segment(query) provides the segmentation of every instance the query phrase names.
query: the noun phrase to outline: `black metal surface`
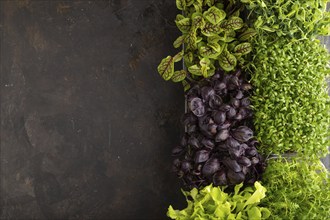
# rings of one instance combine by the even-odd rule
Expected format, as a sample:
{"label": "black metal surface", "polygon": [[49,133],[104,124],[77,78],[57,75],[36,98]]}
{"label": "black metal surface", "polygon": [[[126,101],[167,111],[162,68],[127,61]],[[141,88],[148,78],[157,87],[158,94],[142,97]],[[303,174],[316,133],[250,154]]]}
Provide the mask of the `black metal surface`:
{"label": "black metal surface", "polygon": [[172,204],[178,208],[184,204],[180,189],[179,181],[170,171],[172,160],[170,153],[183,130],[180,124],[180,118],[184,111],[184,100],[182,86],[165,82],[157,75],[156,68],[161,58],[172,50],[172,43],[178,34],[173,22],[176,14],[174,0],[115,0],[93,1],[1,1],[1,136],[0,161],[1,168],[0,219],[165,219],[168,204]]}

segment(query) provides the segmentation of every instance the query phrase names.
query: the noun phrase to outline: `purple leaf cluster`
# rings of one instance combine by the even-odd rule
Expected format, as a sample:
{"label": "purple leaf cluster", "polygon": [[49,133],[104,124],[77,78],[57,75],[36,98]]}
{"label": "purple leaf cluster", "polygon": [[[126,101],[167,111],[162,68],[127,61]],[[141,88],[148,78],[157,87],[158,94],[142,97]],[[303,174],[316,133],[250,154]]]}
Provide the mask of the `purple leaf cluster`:
{"label": "purple leaf cluster", "polygon": [[176,158],[173,164],[173,169],[179,177],[183,179],[185,186],[189,188],[206,186],[212,183],[217,186],[222,185],[234,185],[243,182],[248,184],[252,184],[259,179],[263,170],[264,164],[261,157],[258,153],[256,148],[258,144],[253,135],[252,126],[252,119],[253,113],[250,105],[249,94],[252,87],[246,80],[246,75],[240,70],[230,73],[226,73],[219,70],[212,78],[204,80],[195,85],[186,93],[186,97],[188,104],[188,111],[183,118],[183,123],[186,127],[186,131],[179,145],[173,149],[172,153]]}

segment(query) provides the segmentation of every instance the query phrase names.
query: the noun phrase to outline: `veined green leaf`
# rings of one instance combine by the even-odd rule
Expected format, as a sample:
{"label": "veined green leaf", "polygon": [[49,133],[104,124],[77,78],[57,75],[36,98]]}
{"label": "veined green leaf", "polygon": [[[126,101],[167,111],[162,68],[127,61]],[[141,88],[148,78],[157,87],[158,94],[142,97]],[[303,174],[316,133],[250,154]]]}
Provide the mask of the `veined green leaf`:
{"label": "veined green leaf", "polygon": [[237,61],[236,57],[228,52],[227,50],[224,50],[219,57],[219,64],[222,69],[226,71],[230,71],[232,70],[236,67]]}
{"label": "veined green leaf", "polygon": [[193,5],[194,1],[195,0],[186,0],[186,6],[190,6]]}
{"label": "veined green leaf", "polygon": [[239,17],[238,17],[233,16],[228,19],[229,20],[224,20],[221,24],[221,28],[222,28],[227,31],[228,30],[238,30],[242,28],[244,24],[242,19]]}
{"label": "veined green leaf", "polygon": [[199,76],[203,76],[202,75],[201,67],[197,65],[193,65],[189,67],[188,66],[188,70],[191,74]]}
{"label": "veined green leaf", "polygon": [[169,56],[168,56],[162,60],[158,67],[158,71],[161,76],[162,76],[164,80],[170,80],[174,73],[174,62],[173,57]]}
{"label": "veined green leaf", "polygon": [[183,49],[182,51],[181,51],[174,56],[173,58],[173,62],[178,62],[182,60],[184,53]]}
{"label": "veined green leaf", "polygon": [[204,57],[216,59],[220,54],[221,52],[221,48],[219,44],[215,43],[211,44],[210,44],[203,46],[202,46],[198,48],[199,50],[200,55]]}
{"label": "veined green leaf", "polygon": [[187,48],[188,49],[193,50],[197,49],[197,41],[196,32],[193,30],[191,30],[188,34],[186,38]]}
{"label": "veined green leaf", "polygon": [[[182,84],[184,88],[184,90],[185,92],[189,90],[191,86],[190,85],[185,79],[184,81],[183,79]],[[189,203],[188,203],[188,207],[192,206],[192,204],[189,205]]]}
{"label": "veined green leaf", "polygon": [[200,12],[201,14],[203,5],[203,0],[195,0],[193,4],[194,8],[196,12]]}
{"label": "veined green leaf", "polygon": [[194,54],[191,52],[187,52],[189,53],[185,53],[184,56],[184,61],[186,66],[191,66],[194,60]]}
{"label": "veined green leaf", "polygon": [[200,61],[201,69],[202,74],[204,78],[208,78],[209,77],[208,75],[208,71],[210,68],[209,66],[211,62],[210,61],[209,59],[204,57],[204,59],[203,57]]}
{"label": "veined green leaf", "polygon": [[224,30],[222,29],[220,24],[213,25],[212,23],[206,22],[205,26],[204,27],[201,31],[202,34],[209,37],[212,36],[216,35],[222,32]]}
{"label": "veined green leaf", "polygon": [[191,23],[190,18],[184,18],[180,20],[176,20],[175,22],[177,26],[182,33],[187,33],[189,32],[191,27]]}
{"label": "veined green leaf", "polygon": [[241,55],[245,55],[251,52],[252,51],[252,47],[250,43],[246,42],[244,43],[242,43],[238,45],[234,48],[234,53],[237,54]]}
{"label": "veined green leaf", "polygon": [[216,0],[204,0],[204,4],[205,6],[208,5],[210,7],[214,5],[215,1]]}
{"label": "veined green leaf", "polygon": [[249,28],[245,31],[238,37],[240,41],[246,41],[257,34],[258,33],[254,30],[256,29]]}
{"label": "veined green leaf", "polygon": [[173,44],[174,48],[179,48],[184,42],[186,37],[187,36],[183,35],[181,36],[180,36],[175,40]]}
{"label": "veined green leaf", "polygon": [[186,0],[176,0],[176,5],[179,10],[185,10],[186,8]]}
{"label": "veined green leaf", "polygon": [[192,16],[192,26],[196,31],[198,28],[201,29],[204,27],[205,23],[204,18],[203,18],[201,13],[194,13]]}
{"label": "veined green leaf", "polygon": [[175,71],[171,79],[172,79],[173,82],[178,82],[182,81],[186,78],[187,74],[188,73],[184,70],[179,70],[181,71]]}
{"label": "veined green leaf", "polygon": [[214,6],[213,6],[208,9],[208,10],[203,13],[203,15],[208,21],[214,25],[218,24],[223,20],[224,20],[226,16],[226,12]]}
{"label": "veined green leaf", "polygon": [[208,43],[217,43],[220,39],[219,35],[214,35],[207,38]]}

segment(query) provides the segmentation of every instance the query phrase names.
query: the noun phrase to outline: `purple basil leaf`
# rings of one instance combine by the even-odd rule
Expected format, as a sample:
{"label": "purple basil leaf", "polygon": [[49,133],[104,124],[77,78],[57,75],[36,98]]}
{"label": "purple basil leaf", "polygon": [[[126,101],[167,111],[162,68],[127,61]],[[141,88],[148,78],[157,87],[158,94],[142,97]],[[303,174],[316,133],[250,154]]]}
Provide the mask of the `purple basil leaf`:
{"label": "purple basil leaf", "polygon": [[203,103],[201,99],[197,97],[193,98],[189,103],[189,108],[192,112],[192,113],[198,117],[200,117],[204,115],[205,113],[205,109]]}
{"label": "purple basil leaf", "polygon": [[227,185],[227,181],[226,172],[223,170],[221,170],[217,172],[213,175],[213,182],[215,186],[223,186]]}
{"label": "purple basil leaf", "polygon": [[209,156],[210,152],[206,150],[200,150],[196,152],[195,158],[195,162],[198,163],[202,163],[208,160],[209,158]]}
{"label": "purple basil leaf", "polygon": [[237,112],[236,112],[235,108],[231,107],[227,113],[227,115],[226,113],[227,118],[231,119],[234,118]]}
{"label": "purple basil leaf", "polygon": [[199,149],[201,147],[199,142],[197,138],[195,137],[190,137],[188,141],[188,144],[193,147],[197,149]]}
{"label": "purple basil leaf", "polygon": [[210,97],[209,101],[209,105],[211,108],[215,108],[220,106],[222,103],[223,102],[220,96],[218,95],[214,95]]}
{"label": "purple basil leaf", "polygon": [[201,88],[201,95],[203,100],[208,101],[210,97],[214,95],[215,94],[215,90],[214,92],[213,88],[206,86],[205,86]]}
{"label": "purple basil leaf", "polygon": [[238,141],[231,137],[229,137],[226,141],[226,146],[227,144],[228,148],[232,148],[236,149],[239,148],[240,144]]}
{"label": "purple basil leaf", "polygon": [[207,176],[211,176],[212,175],[217,171],[220,169],[220,163],[218,159],[216,158],[212,158],[208,160],[203,167],[202,171],[203,175],[207,177]]}
{"label": "purple basil leaf", "polygon": [[246,142],[250,140],[253,136],[253,131],[251,129],[246,126],[241,126],[236,129],[232,130],[232,132],[231,133],[233,137],[237,140],[241,142]]}
{"label": "purple basil leaf", "polygon": [[186,161],[182,161],[181,166],[181,170],[185,173],[191,172],[190,171],[192,168],[192,166],[190,162]]}
{"label": "purple basil leaf", "polygon": [[226,113],[222,111],[218,111],[214,116],[214,119],[215,123],[219,125],[219,124],[223,124],[225,122],[226,118]]}
{"label": "purple basil leaf", "polygon": [[179,146],[175,147],[172,151],[172,156],[179,156],[184,153],[184,150],[182,146]]}
{"label": "purple basil leaf", "polygon": [[242,168],[241,167],[237,162],[236,160],[233,160],[229,158],[227,158],[222,161],[226,167],[227,167],[235,172],[241,172]]}
{"label": "purple basil leaf", "polygon": [[235,185],[240,183],[244,181],[245,179],[245,175],[241,172],[235,172],[229,169],[227,173],[227,178],[231,184]]}
{"label": "purple basil leaf", "polygon": [[240,100],[233,98],[231,98],[230,103],[230,105],[236,109],[237,108],[240,106]]}
{"label": "purple basil leaf", "polygon": [[251,165],[251,160],[248,158],[243,156],[237,159],[237,161],[238,163],[246,167],[252,166]]}
{"label": "purple basil leaf", "polygon": [[221,130],[216,134],[215,138],[215,142],[219,142],[224,141],[229,137],[229,132],[226,128],[225,130]]}
{"label": "purple basil leaf", "polygon": [[201,144],[205,146],[204,147],[209,149],[213,149],[215,144],[214,143],[212,140],[205,138],[203,140],[202,138]]}
{"label": "purple basil leaf", "polygon": [[250,102],[251,103],[249,99],[250,98],[245,97],[247,98],[243,98],[241,101],[241,105],[242,107],[246,107],[250,106]]}
{"label": "purple basil leaf", "polygon": [[223,124],[218,126],[218,130],[222,130],[227,129],[231,126],[231,123],[229,121],[225,121]]}
{"label": "purple basil leaf", "polygon": [[245,150],[245,155],[247,156],[251,156],[252,157],[257,155],[257,151],[255,147],[251,147]]}

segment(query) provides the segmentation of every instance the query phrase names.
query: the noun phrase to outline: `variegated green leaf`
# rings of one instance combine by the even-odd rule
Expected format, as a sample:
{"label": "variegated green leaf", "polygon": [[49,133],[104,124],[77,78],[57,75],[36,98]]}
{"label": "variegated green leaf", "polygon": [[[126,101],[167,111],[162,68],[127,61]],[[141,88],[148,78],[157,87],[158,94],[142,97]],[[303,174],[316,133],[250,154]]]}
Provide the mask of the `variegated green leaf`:
{"label": "variegated green leaf", "polygon": [[183,79],[182,84],[184,88],[184,92],[188,91],[190,88],[191,87],[189,83],[185,80],[184,81]]}
{"label": "variegated green leaf", "polygon": [[182,81],[186,78],[187,74],[188,73],[184,70],[179,70],[181,71],[175,71],[171,79],[172,79],[173,82],[178,82]]}
{"label": "variegated green leaf", "polygon": [[174,56],[173,58],[173,62],[178,62],[182,60],[184,53],[183,49],[182,51],[181,51]]}
{"label": "variegated green leaf", "polygon": [[228,20],[224,20],[221,24],[221,29],[222,27],[225,31],[234,30],[238,30],[242,28],[244,24],[242,19],[239,17],[232,16],[234,17],[230,17]]}
{"label": "variegated green leaf", "polygon": [[191,66],[193,62],[194,58],[194,54],[191,52],[187,52],[189,53],[185,53],[184,56],[184,61],[186,66]]}
{"label": "variegated green leaf", "polygon": [[175,22],[177,26],[182,33],[188,33],[191,27],[191,23],[190,18],[184,18],[180,20],[176,20]]}
{"label": "variegated green leaf", "polygon": [[186,0],[186,6],[190,6],[193,5],[194,1],[195,0]]}
{"label": "variegated green leaf", "polygon": [[244,43],[242,43],[238,45],[234,48],[234,53],[240,55],[245,55],[251,52],[252,51],[252,47],[250,43],[246,42]]}
{"label": "variegated green leaf", "polygon": [[187,36],[183,35],[181,36],[180,36],[175,40],[173,44],[174,48],[179,48],[184,42],[186,37]]}
{"label": "variegated green leaf", "polygon": [[163,79],[168,80],[173,76],[174,72],[174,62],[173,57],[169,56],[168,56],[162,60],[158,67],[158,71],[160,75],[161,75]]}
{"label": "variegated green leaf", "polygon": [[257,34],[258,33],[254,30],[255,29],[249,28],[240,35],[239,36],[239,40],[242,41],[246,41]]}
{"label": "variegated green leaf", "polygon": [[226,71],[230,71],[234,69],[236,67],[237,61],[235,56],[231,54],[226,50],[224,50],[219,57],[219,64],[222,69]]}
{"label": "variegated green leaf", "polygon": [[201,67],[197,65],[193,65],[189,67],[188,66],[188,70],[191,74],[199,76],[203,76],[202,75]]}
{"label": "variegated green leaf", "polygon": [[216,43],[220,40],[220,36],[218,35],[214,35],[207,38],[208,43]]}
{"label": "variegated green leaf", "polygon": [[203,13],[203,14],[205,18],[206,19],[211,23],[215,25],[220,23],[221,21],[225,19],[226,15],[226,12],[214,6],[213,6]]}
{"label": "variegated green leaf", "polygon": [[210,7],[214,5],[215,4],[215,0],[204,0],[204,6],[208,5]]}
{"label": "variegated green leaf", "polygon": [[203,18],[201,13],[194,13],[192,16],[192,29],[193,27],[196,31],[198,28],[201,29],[205,26],[205,23],[204,18]]}
{"label": "variegated green leaf", "polygon": [[197,41],[196,32],[192,30],[188,33],[188,34],[186,38],[186,42],[185,40],[187,48],[188,49],[193,50],[197,49]]}
{"label": "variegated green leaf", "polygon": [[199,48],[199,52],[202,57],[204,57],[216,59],[220,54],[222,50],[221,46],[217,43],[209,43],[208,45],[204,45],[200,47]]}
{"label": "variegated green leaf", "polygon": [[212,23],[206,22],[205,26],[204,27],[201,31],[202,34],[209,37],[212,36],[216,35],[222,32],[224,30],[222,29],[220,24],[213,25]]}
{"label": "variegated green leaf", "polygon": [[203,58],[200,60],[201,70],[203,77],[206,78],[208,77],[208,70],[210,69],[209,64],[210,66],[210,61],[209,59],[204,57],[205,58]]}
{"label": "variegated green leaf", "polygon": [[176,5],[179,10],[185,10],[186,8],[186,0],[176,0]]}
{"label": "variegated green leaf", "polygon": [[203,2],[203,0],[195,0],[193,4],[194,8],[196,12],[202,12]]}

